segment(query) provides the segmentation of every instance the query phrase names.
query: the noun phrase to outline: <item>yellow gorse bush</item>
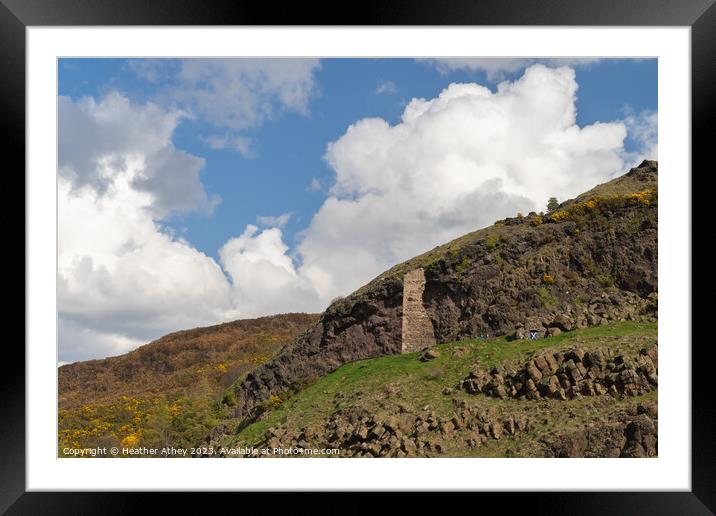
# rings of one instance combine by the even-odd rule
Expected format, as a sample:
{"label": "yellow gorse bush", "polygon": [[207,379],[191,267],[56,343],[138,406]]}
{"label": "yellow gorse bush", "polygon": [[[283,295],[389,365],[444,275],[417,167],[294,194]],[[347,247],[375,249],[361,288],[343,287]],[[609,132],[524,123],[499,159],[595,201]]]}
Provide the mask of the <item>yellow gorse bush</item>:
{"label": "yellow gorse bush", "polygon": [[121,446],[124,447],[130,448],[135,446],[139,443],[140,439],[139,435],[135,433],[132,433],[128,435],[121,441]]}
{"label": "yellow gorse bush", "polygon": [[582,207],[588,210],[592,210],[596,208],[598,205],[598,199],[596,198],[592,198],[585,202],[580,204],[575,205],[577,208]]}
{"label": "yellow gorse bush", "polygon": [[632,203],[645,206],[650,206],[654,193],[653,189],[645,191],[629,194],[625,196],[626,200]]}
{"label": "yellow gorse bush", "polygon": [[[619,203],[624,202],[634,205],[645,206],[650,206],[653,202],[657,193],[653,190],[647,190],[645,191],[622,195],[617,195],[609,197],[594,197],[586,201],[572,204],[563,210],[556,211],[549,216],[549,221],[556,223],[573,219],[578,216],[586,214],[595,210],[603,205],[608,209],[618,207]],[[533,225],[539,225],[542,221],[537,222],[538,216],[533,221]]]}
{"label": "yellow gorse bush", "polygon": [[169,410],[171,416],[175,418],[179,416],[182,412],[181,407],[178,402],[175,402],[170,405]]}
{"label": "yellow gorse bush", "polygon": [[553,222],[559,222],[567,219],[568,215],[567,211],[561,210],[550,215],[550,220]]}

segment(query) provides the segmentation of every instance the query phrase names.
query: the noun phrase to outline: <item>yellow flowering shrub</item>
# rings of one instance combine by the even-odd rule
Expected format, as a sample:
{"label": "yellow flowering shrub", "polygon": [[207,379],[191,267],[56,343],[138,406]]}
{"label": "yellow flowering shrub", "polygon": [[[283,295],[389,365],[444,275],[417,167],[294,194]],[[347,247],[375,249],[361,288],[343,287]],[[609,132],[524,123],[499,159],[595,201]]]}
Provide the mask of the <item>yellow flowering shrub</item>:
{"label": "yellow flowering shrub", "polygon": [[129,448],[134,447],[139,443],[140,437],[140,436],[135,433],[134,433],[127,435],[121,442],[121,446]]}
{"label": "yellow flowering shrub", "polygon": [[654,192],[651,190],[644,191],[626,195],[625,199],[631,203],[639,205],[648,206],[651,204],[652,197]]}
{"label": "yellow flowering shrub", "polygon": [[560,210],[550,215],[550,220],[553,222],[560,222],[567,219],[568,217],[568,212],[563,210]]}
{"label": "yellow flowering shrub", "polygon": [[181,413],[181,407],[178,402],[175,402],[170,405],[169,409],[170,415],[174,418],[178,417]]}
{"label": "yellow flowering shrub", "polygon": [[588,210],[592,210],[596,208],[598,205],[598,199],[594,198],[593,198],[583,203],[581,203],[584,208]]}
{"label": "yellow flowering shrub", "polygon": [[[593,197],[586,201],[572,204],[562,210],[557,211],[549,215],[548,221],[556,223],[568,220],[577,220],[582,216],[590,214],[599,208],[606,210],[618,209],[626,204],[645,206],[650,206],[654,201],[656,194],[654,190],[648,190],[640,192],[622,195],[617,195],[605,197]],[[543,219],[537,215],[533,221],[533,225],[538,225],[542,223]]]}

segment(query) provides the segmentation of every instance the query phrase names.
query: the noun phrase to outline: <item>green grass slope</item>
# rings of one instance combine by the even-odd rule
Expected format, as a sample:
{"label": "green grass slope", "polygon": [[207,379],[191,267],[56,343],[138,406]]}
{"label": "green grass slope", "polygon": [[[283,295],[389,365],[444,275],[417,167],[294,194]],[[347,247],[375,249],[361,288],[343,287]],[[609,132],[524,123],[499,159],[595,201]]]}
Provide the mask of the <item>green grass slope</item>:
{"label": "green grass slope", "polygon": [[657,323],[621,322],[564,333],[538,341],[510,340],[505,337],[483,340],[466,340],[437,346],[441,356],[429,361],[421,361],[417,353],[380,357],[346,364],[288,399],[274,398],[261,419],[234,434],[225,436],[220,444],[226,446],[258,446],[265,442],[267,431],[285,436],[304,435],[306,443],[318,447],[326,446],[327,434],[325,429],[332,416],[358,411],[367,413],[376,418],[396,417],[408,432],[411,421],[420,413],[431,413],[437,419],[449,419],[455,414],[455,407],[468,404],[501,416],[525,416],[532,421],[532,429],[527,433],[490,440],[479,447],[468,446],[464,442],[470,438],[465,432],[456,431],[446,436],[437,436],[440,452],[424,449],[422,456],[544,456],[542,439],[551,433],[582,429],[586,425],[615,420],[617,414],[635,403],[656,400],[656,390],[637,397],[587,396],[565,401],[552,399],[530,400],[492,398],[481,394],[471,394],[455,388],[477,363],[485,371],[497,365],[506,370],[518,368],[539,351],[559,351],[576,348],[586,350],[608,348],[626,356],[638,354],[639,350],[657,341]]}

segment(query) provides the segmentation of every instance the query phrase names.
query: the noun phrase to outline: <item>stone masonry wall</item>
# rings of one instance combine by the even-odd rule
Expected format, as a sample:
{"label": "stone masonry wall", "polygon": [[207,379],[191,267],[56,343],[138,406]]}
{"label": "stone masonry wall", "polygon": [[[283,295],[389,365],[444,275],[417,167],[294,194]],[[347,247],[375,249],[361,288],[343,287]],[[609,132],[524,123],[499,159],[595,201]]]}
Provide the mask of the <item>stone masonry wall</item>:
{"label": "stone masonry wall", "polygon": [[401,352],[405,353],[418,351],[426,347],[436,346],[436,342],[432,322],[423,305],[423,294],[425,287],[425,277],[423,268],[419,268],[406,273],[404,277],[402,330],[402,343]]}

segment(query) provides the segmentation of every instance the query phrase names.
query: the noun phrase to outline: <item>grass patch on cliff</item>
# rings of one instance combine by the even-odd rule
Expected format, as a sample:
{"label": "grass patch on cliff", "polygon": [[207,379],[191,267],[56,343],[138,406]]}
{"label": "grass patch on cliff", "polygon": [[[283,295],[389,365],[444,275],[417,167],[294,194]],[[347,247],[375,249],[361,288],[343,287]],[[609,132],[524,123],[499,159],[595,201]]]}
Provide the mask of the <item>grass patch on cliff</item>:
{"label": "grass patch on cliff", "polygon": [[[419,353],[412,353],[367,359],[346,364],[286,400],[281,407],[271,411],[261,420],[247,427],[237,436],[231,436],[232,442],[257,443],[268,428],[282,426],[298,429],[305,426],[317,426],[323,424],[333,411],[358,405],[374,412],[389,412],[401,404],[416,412],[426,405],[431,405],[438,414],[449,414],[452,410],[452,398],[457,397],[471,398],[466,392],[456,392],[451,396],[443,395],[443,388],[453,388],[479,362],[481,368],[486,369],[508,361],[522,363],[537,351],[548,348],[561,349],[572,347],[588,348],[613,346],[621,352],[634,351],[657,340],[657,323],[622,322],[578,330],[535,341],[525,340],[509,340],[505,337],[483,340],[466,340],[439,345],[440,357],[424,363],[418,359]],[[482,402],[499,407],[516,401],[485,398]]]}

